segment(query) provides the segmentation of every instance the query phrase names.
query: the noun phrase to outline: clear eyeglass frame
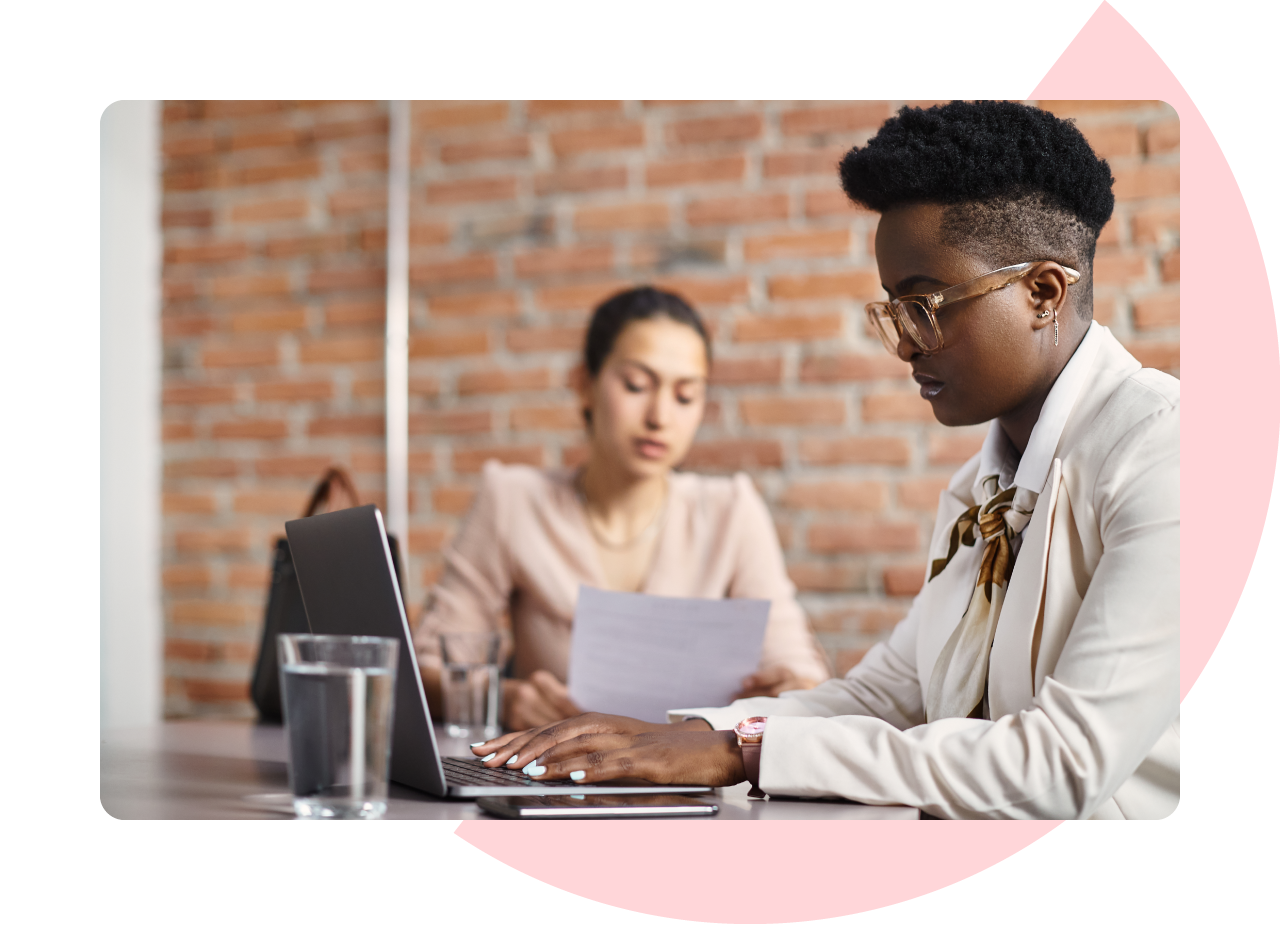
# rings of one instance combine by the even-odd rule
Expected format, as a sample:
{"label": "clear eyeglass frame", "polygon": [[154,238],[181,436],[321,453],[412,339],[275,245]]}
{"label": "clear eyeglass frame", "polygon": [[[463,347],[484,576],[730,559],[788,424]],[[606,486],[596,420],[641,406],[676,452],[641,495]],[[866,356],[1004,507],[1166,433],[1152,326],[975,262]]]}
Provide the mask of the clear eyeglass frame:
{"label": "clear eyeglass frame", "polygon": [[[1049,261],[1031,261],[1000,268],[935,293],[909,295],[889,301],[867,303],[865,308],[869,321],[890,353],[897,354],[902,332],[906,333],[925,355],[935,354],[944,347],[943,337],[936,315],[941,308],[1003,289],[1029,275],[1034,269]],[[1081,272],[1061,264],[1069,286],[1081,279]]]}

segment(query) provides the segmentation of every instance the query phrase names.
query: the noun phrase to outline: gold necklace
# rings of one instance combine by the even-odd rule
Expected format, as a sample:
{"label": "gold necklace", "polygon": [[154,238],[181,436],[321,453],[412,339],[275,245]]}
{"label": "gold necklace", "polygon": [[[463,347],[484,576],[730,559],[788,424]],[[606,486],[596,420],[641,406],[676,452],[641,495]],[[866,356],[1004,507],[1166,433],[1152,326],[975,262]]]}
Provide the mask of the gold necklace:
{"label": "gold necklace", "polygon": [[590,504],[582,485],[583,472],[580,470],[574,481],[575,489],[583,508],[584,519],[592,536],[597,543],[608,549],[619,550],[631,547],[654,531],[661,521],[665,519],[670,494],[669,483],[664,481],[664,496],[662,502],[648,523],[634,535],[622,541],[614,541],[602,535],[592,518]]}

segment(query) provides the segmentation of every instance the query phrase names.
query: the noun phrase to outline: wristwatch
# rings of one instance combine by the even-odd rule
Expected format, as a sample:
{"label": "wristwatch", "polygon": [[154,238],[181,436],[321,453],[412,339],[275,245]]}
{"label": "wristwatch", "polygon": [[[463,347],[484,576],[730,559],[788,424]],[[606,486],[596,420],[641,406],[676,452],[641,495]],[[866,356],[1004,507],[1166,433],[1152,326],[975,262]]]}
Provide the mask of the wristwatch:
{"label": "wristwatch", "polygon": [[767,717],[757,716],[742,720],[735,726],[734,730],[741,753],[748,781],[752,785],[747,797],[754,799],[764,799],[767,795],[759,788],[760,762],[760,753]]}

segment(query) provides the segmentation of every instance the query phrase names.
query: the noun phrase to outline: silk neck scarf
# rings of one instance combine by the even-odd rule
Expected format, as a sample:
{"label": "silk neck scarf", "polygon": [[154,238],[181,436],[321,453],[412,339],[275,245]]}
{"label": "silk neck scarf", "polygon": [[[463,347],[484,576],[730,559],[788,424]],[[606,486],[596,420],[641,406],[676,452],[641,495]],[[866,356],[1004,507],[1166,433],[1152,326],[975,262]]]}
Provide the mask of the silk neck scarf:
{"label": "silk neck scarf", "polygon": [[1001,608],[1016,558],[1014,540],[1029,521],[1035,496],[1026,490],[1019,491],[1015,485],[1000,492],[998,475],[991,475],[982,480],[982,490],[985,500],[963,512],[951,529],[947,556],[932,561],[930,581],[942,572],[956,554],[961,544],[972,547],[980,534],[986,544],[979,568],[975,587],[964,615],[939,654],[933,670],[925,703],[927,720],[931,722],[942,718],[980,716],[986,689],[990,655]]}

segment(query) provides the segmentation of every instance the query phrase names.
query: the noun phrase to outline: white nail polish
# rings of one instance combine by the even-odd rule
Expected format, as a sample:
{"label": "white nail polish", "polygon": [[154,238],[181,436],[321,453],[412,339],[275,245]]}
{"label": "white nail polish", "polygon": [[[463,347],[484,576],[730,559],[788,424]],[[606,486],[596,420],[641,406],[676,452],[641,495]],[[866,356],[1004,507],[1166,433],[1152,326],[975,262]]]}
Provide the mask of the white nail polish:
{"label": "white nail polish", "polygon": [[509,766],[515,764],[518,759],[518,754],[512,756],[505,764]]}
{"label": "white nail polish", "polygon": [[529,768],[529,767],[533,767],[537,765],[537,759],[535,758],[529,762],[525,765],[521,767],[521,770],[525,770]]}
{"label": "white nail polish", "polygon": [[577,770],[570,773],[570,778],[575,781],[580,781],[584,779],[586,775],[585,771],[581,770]]}
{"label": "white nail polish", "polygon": [[570,797],[574,799],[585,800],[586,796],[585,794],[570,794]]}
{"label": "white nail polish", "polygon": [[484,741],[475,743],[471,743],[469,747],[474,749],[479,747],[485,744]]}
{"label": "white nail polish", "polygon": [[544,766],[539,766],[533,765],[526,769],[525,773],[532,777],[537,777],[546,773],[547,768]]}
{"label": "white nail polish", "polygon": [[496,752],[493,752],[488,754],[480,756],[479,757],[481,761],[486,761],[493,757]]}

